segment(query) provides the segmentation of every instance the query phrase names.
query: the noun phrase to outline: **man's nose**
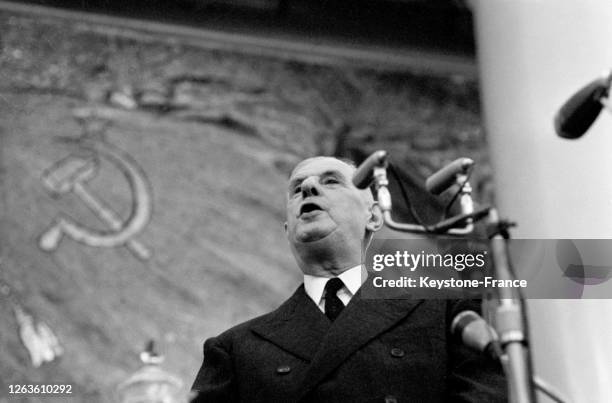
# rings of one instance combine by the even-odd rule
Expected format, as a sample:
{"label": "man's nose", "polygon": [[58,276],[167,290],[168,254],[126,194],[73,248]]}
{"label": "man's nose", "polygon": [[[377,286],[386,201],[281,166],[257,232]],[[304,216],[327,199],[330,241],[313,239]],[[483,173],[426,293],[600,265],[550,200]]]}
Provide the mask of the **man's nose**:
{"label": "man's nose", "polygon": [[305,198],[311,196],[318,196],[320,192],[318,188],[318,183],[316,178],[312,177],[311,177],[304,180],[301,185],[302,197],[303,198]]}

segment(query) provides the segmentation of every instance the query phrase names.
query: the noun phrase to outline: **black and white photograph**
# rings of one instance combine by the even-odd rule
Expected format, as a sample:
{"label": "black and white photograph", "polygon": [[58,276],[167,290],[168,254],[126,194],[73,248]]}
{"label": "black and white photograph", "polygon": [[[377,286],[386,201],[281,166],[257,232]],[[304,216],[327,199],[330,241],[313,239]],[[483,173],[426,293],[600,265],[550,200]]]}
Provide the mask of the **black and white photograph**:
{"label": "black and white photograph", "polygon": [[0,0],[0,403],[502,403],[612,403],[612,27],[612,1],[601,0]]}

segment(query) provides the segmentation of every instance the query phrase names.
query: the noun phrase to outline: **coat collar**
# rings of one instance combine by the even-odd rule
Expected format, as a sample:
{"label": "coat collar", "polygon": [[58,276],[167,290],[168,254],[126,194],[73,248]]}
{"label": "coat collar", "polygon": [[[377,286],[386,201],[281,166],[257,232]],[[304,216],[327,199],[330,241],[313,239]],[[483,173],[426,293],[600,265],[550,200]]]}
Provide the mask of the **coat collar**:
{"label": "coat collar", "polygon": [[402,299],[367,299],[362,297],[363,287],[367,287],[370,282],[367,281],[335,321],[324,336],[307,372],[301,388],[300,398],[305,395],[346,360],[352,354],[371,340],[392,327],[401,320],[407,316],[422,303],[422,300]]}
{"label": "coat collar", "polygon": [[306,293],[302,284],[293,295],[264,321],[252,326],[250,330],[286,351],[310,363],[301,388],[300,398],[306,394],[334,370],[352,354],[368,342],[395,325],[419,306],[422,300],[404,299],[368,299],[362,297],[362,289],[370,284],[367,280],[333,324],[327,318],[318,308]]}
{"label": "coat collar", "polygon": [[332,324],[306,293],[302,284],[290,298],[275,311],[270,314],[268,319],[251,327],[253,332],[283,349],[309,362],[313,359],[321,342]]}

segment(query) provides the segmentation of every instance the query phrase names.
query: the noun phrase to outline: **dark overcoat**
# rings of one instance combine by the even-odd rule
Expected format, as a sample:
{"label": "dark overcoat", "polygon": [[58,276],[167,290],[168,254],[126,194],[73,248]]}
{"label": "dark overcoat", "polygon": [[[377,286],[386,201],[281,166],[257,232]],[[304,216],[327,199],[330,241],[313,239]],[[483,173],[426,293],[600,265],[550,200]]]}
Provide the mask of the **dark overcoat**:
{"label": "dark overcoat", "polygon": [[390,300],[361,298],[361,289],[332,324],[305,292],[303,285],[275,311],[239,325],[205,342],[203,363],[192,388],[199,392],[196,402],[352,402],[487,402],[507,402],[506,384],[500,366],[458,344],[449,334],[450,322],[458,310],[465,309],[468,302],[454,302],[442,300]]}

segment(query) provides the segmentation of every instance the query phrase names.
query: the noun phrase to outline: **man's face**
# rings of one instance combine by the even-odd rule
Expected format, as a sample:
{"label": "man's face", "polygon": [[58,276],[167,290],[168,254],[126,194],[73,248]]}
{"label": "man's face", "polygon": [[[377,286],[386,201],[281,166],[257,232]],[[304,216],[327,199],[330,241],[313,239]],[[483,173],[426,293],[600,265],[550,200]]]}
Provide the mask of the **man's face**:
{"label": "man's face", "polygon": [[294,169],[289,180],[286,228],[288,239],[293,248],[307,245],[299,245],[328,239],[332,242],[348,242],[353,245],[360,247],[370,215],[370,211],[373,201],[368,191],[360,190],[353,185],[352,178],[355,168],[337,159],[328,157],[315,157],[302,162]]}

